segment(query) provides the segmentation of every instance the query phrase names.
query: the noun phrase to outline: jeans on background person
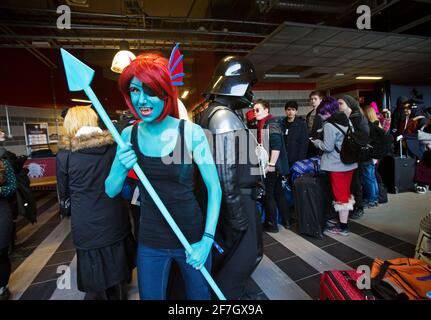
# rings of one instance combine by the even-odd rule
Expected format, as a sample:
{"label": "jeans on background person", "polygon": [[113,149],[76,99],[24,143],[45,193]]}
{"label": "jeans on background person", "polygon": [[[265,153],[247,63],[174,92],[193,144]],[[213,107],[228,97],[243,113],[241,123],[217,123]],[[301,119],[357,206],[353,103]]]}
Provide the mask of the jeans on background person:
{"label": "jeans on background person", "polygon": [[[186,288],[186,295],[188,300],[211,300],[211,295],[209,285],[200,271],[195,269],[186,262],[185,248],[175,249],[161,249],[148,247],[139,243],[137,256],[138,282],[139,291],[141,300],[166,300],[166,291],[169,278],[172,261],[175,260],[181,272]],[[206,270],[211,271],[211,253],[210,253],[205,264]]]}
{"label": "jeans on background person", "polygon": [[367,164],[363,164],[362,167],[362,182],[366,196],[366,201],[370,204],[377,204],[378,202],[379,192],[377,180],[376,176],[376,172],[374,163],[371,163]]}

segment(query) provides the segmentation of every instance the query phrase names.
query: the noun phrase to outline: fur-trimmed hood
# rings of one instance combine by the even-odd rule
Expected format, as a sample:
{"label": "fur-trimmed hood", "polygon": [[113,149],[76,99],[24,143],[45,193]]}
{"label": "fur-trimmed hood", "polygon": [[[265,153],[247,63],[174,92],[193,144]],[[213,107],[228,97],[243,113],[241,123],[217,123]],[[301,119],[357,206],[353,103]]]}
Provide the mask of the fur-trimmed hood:
{"label": "fur-trimmed hood", "polygon": [[109,131],[104,131],[100,133],[97,132],[86,135],[77,136],[65,135],[61,138],[58,144],[59,149],[69,150],[73,152],[80,151],[86,149],[98,148],[102,147],[106,147],[114,144],[115,142],[112,136]]}

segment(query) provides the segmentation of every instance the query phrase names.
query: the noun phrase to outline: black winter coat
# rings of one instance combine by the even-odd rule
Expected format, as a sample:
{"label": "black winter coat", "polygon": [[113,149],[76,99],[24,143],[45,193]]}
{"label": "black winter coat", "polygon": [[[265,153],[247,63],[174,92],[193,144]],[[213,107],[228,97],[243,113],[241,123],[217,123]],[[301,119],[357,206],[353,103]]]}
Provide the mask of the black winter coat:
{"label": "black winter coat", "polygon": [[365,142],[369,142],[369,140],[370,130],[368,121],[365,117],[361,112],[357,111],[358,112],[352,112],[352,113],[349,118],[353,126],[354,130],[356,133],[360,133],[364,140],[368,140]]}
{"label": "black winter coat", "polygon": [[112,137],[108,131],[101,133],[95,133],[78,137],[64,136],[59,145],[59,151],[57,155],[57,175],[58,191],[61,205],[70,196],[72,234],[75,246],[79,249],[94,249],[109,246],[116,242],[124,239],[130,232],[130,223],[127,209],[120,196],[109,198],[105,192],[105,180],[109,174],[116,151],[116,147]]}
{"label": "black winter coat", "polygon": [[272,118],[267,121],[262,129],[268,129],[269,133],[269,146],[265,145],[265,141],[264,140],[263,145],[268,152],[269,157],[271,157],[271,150],[279,150],[280,152],[279,157],[276,163],[276,170],[280,175],[285,176],[289,174],[289,160],[287,151],[286,146],[284,142],[283,133],[281,126],[277,118]]}
{"label": "black winter coat", "polygon": [[308,148],[309,140],[308,130],[306,122],[303,118],[299,117],[295,117],[294,121],[290,125],[287,134],[286,133],[287,126],[288,122],[287,117],[281,119],[280,123],[281,127],[284,137],[284,141],[286,146],[287,154],[290,166],[297,161],[302,160],[307,158],[307,152]]}

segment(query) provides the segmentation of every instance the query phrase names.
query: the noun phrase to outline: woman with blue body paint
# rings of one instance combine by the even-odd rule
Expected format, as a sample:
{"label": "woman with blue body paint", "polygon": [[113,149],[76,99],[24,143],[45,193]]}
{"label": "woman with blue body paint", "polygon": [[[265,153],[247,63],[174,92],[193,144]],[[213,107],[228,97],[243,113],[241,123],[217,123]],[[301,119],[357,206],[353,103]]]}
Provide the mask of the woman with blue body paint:
{"label": "woman with blue body paint", "polygon": [[[214,242],[214,235],[218,220],[221,198],[221,188],[213,158],[205,135],[201,127],[195,124],[178,119],[177,94],[172,82],[167,59],[152,53],[138,56],[122,73],[119,80],[120,88],[128,106],[139,121],[123,130],[122,138],[129,143],[127,148],[118,148],[110,173],[105,183],[105,189],[108,196],[113,197],[121,192],[126,176],[135,163],[138,163],[177,224],[193,248],[191,255],[186,252],[144,187],[139,183],[141,198],[141,215],[137,264],[139,290],[141,299],[159,300],[166,298],[166,290],[172,260],[177,262],[185,282],[187,299],[210,299],[211,295],[206,281],[199,270],[203,265],[211,271],[211,249]],[[199,170],[208,191],[208,205],[205,219],[194,194],[194,184],[193,179],[195,164]]]}

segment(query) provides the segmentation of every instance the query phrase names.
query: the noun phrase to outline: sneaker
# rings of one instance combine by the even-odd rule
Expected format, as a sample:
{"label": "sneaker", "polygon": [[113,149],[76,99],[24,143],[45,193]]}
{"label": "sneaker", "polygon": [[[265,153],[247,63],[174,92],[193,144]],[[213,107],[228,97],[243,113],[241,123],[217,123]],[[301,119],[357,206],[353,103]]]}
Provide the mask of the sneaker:
{"label": "sneaker", "polygon": [[1,287],[0,290],[0,300],[9,300],[11,294],[7,286],[5,287]]}
{"label": "sneaker", "polygon": [[349,236],[349,230],[347,229],[343,229],[345,230],[341,229],[340,230],[339,235],[345,236]]}
{"label": "sneaker", "polygon": [[350,235],[349,234],[349,230],[348,229],[344,229],[344,230],[338,227],[334,226],[335,227],[328,228],[324,231],[331,234],[346,236]]}
{"label": "sneaker", "polygon": [[291,223],[287,222],[281,222],[281,224],[285,229],[290,230],[292,226],[291,227]]}
{"label": "sneaker", "polygon": [[363,205],[364,208],[369,209],[370,209],[378,207],[378,202],[365,202]]}
{"label": "sneaker", "polygon": [[416,186],[415,191],[416,193],[421,194],[425,194],[427,192],[427,188],[423,186]]}
{"label": "sneaker", "polygon": [[336,234],[336,235],[340,234],[341,230],[340,228],[336,226],[331,226],[333,227],[329,227],[323,232],[325,233]]}
{"label": "sneaker", "polygon": [[349,216],[351,220],[352,219],[355,220],[361,218],[364,214],[364,210],[361,208],[357,208],[353,210]]}
{"label": "sneaker", "polygon": [[279,231],[278,226],[271,223],[265,223],[263,227],[264,231],[270,233],[278,233]]}

